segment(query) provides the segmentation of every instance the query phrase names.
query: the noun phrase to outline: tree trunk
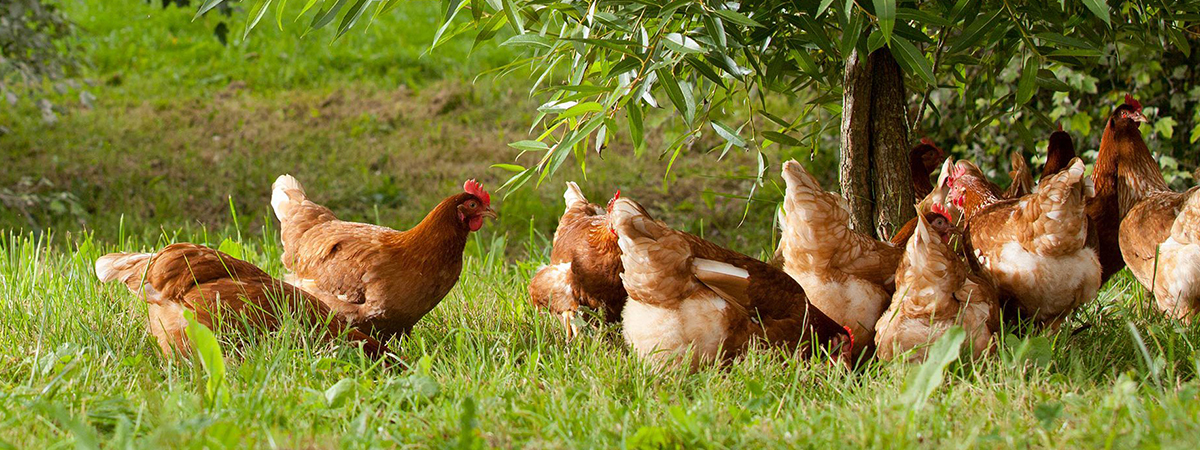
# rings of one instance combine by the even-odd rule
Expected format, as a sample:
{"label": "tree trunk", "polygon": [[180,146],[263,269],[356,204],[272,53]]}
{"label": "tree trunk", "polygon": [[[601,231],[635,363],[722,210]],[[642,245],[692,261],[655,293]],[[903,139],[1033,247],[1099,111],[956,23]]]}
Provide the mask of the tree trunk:
{"label": "tree trunk", "polygon": [[844,84],[840,184],[851,210],[851,227],[870,236],[887,237],[916,214],[912,206],[915,202],[908,159],[908,128],[905,105],[906,97],[901,69],[889,51],[884,47],[872,53],[864,61],[856,49],[847,60]]}
{"label": "tree trunk", "polygon": [[874,234],[874,213],[872,187],[870,179],[871,119],[872,82],[871,58],[861,58],[856,48],[847,58],[845,70],[841,132],[842,140],[840,170],[840,188],[850,207],[851,228],[870,234]]}
{"label": "tree trunk", "polygon": [[870,55],[873,71],[872,106],[872,179],[874,183],[875,201],[875,228],[879,236],[890,236],[901,226],[915,216],[914,204],[915,200],[910,163],[908,156],[909,143],[905,85],[902,70],[890,52],[885,49],[880,49]]}

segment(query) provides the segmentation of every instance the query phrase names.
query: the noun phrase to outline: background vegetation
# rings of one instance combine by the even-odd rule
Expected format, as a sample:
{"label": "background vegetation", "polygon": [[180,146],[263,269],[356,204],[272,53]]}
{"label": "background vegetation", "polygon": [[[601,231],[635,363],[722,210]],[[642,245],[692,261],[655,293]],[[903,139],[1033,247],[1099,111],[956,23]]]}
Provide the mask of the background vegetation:
{"label": "background vegetation", "polygon": [[[502,78],[476,76],[526,55],[522,48],[502,45],[511,29],[478,44],[468,33],[429,49],[446,15],[445,5],[435,1],[404,2],[335,40],[338,22],[315,32],[289,25],[305,2],[289,2],[281,28],[272,7],[247,39],[243,35],[254,2],[234,4],[233,14],[195,16],[197,3],[184,8],[137,1],[61,0],[58,7],[74,25],[74,35],[53,45],[74,49],[80,65],[74,85],[46,80],[36,94],[23,94],[0,110],[0,231],[0,406],[0,447],[381,447],[781,447],[794,445],[884,447],[975,446],[1187,448],[1200,430],[1199,330],[1161,318],[1131,276],[1121,274],[1056,334],[1021,338],[1005,334],[997,355],[984,361],[951,363],[944,381],[913,376],[917,367],[881,363],[854,374],[759,351],[728,368],[692,374],[652,374],[627,352],[616,329],[601,329],[575,343],[564,343],[555,321],[534,312],[525,301],[525,282],[548,253],[547,239],[561,210],[561,181],[577,179],[595,201],[620,188],[670,223],[756,256],[773,246],[771,221],[780,183],[771,168],[753,201],[745,200],[760,171],[758,156],[733,150],[721,158],[725,139],[706,128],[674,163],[658,155],[687,130],[672,113],[647,110],[642,157],[620,123],[600,158],[592,152],[583,168],[569,158],[556,174],[496,201],[503,217],[470,243],[463,281],[399,348],[414,370],[375,367],[348,349],[319,342],[294,327],[269,335],[221,336],[228,366],[225,396],[209,396],[200,366],[161,359],[144,330],[145,307],[117,286],[96,284],[90,264],[105,251],[153,249],[173,240],[218,245],[280,275],[278,238],[268,206],[269,184],[280,173],[291,172],[341,217],[406,228],[472,176],[495,189],[512,175],[494,163],[538,164],[538,157],[506,144],[526,139],[544,98],[529,95],[536,75],[524,69]],[[1146,130],[1153,150],[1175,158],[1177,186],[1195,166],[1192,64],[1176,54],[1124,52],[1112,64],[1086,72],[1064,71],[1058,76],[1079,92],[1038,93],[1044,113],[1068,126],[1083,149],[1096,148],[1102,122],[1117,97],[1130,87],[1158,117]],[[927,128],[945,147],[984,160],[1026,144],[1012,124],[1026,116],[1003,114],[970,133]],[[811,167],[831,189],[836,181],[835,136],[819,137]],[[799,115],[804,101],[767,97],[771,109]],[[813,147],[787,147],[769,161],[813,155]],[[940,111],[943,122],[974,113],[966,103]],[[998,79],[1016,81],[1020,65],[1006,62]],[[58,122],[44,120],[40,100],[50,101]],[[1050,129],[1026,126],[1037,146]],[[213,34],[224,22],[226,45]]]}

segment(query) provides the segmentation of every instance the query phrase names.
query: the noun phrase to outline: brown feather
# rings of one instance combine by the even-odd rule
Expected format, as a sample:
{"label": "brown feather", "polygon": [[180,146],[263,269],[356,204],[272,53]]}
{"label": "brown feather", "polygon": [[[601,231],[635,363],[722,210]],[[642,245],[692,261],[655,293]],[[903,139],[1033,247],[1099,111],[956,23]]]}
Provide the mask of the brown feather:
{"label": "brown feather", "polygon": [[[752,339],[762,339],[769,344],[793,349],[806,347],[814,340],[823,346],[849,345],[843,328],[809,303],[802,288],[785,273],[761,261],[718,246],[696,236],[674,230],[650,217],[640,205],[628,199],[620,199],[610,214],[619,237],[625,271],[622,276],[631,299],[624,313],[625,333],[632,346],[643,356],[657,355],[653,350],[675,350],[663,354],[659,361],[670,362],[666,355],[678,355],[681,347],[695,346],[700,361],[734,357],[744,352]],[[664,320],[681,322],[681,326],[661,328]],[[642,316],[653,312],[656,317]]]}
{"label": "brown feather", "polygon": [[196,321],[216,331],[227,331],[247,323],[252,326],[270,330],[278,327],[280,314],[297,316],[311,324],[324,324],[328,336],[336,336],[345,331],[350,339],[364,343],[364,351],[373,356],[381,356],[387,349],[382,343],[356,330],[347,330],[341,317],[334,317],[330,308],[314,296],[293,286],[273,278],[254,265],[209,248],[193,244],[181,243],[167,246],[155,254],[113,253],[100,258],[96,264],[96,272],[101,281],[120,280],[132,292],[138,295],[150,304],[149,327],[164,353],[169,355],[177,351],[187,354],[192,350],[184,332],[186,321],[182,314],[185,309],[194,312]]}
{"label": "brown feather", "polygon": [[292,273],[290,278],[307,287],[311,286],[321,298],[331,299],[330,305],[350,323],[384,339],[409,332],[415,323],[440,303],[457,282],[462,269],[462,255],[470,230],[463,212],[468,201],[475,201],[477,207],[491,211],[479,196],[464,192],[445,198],[418,224],[410,230],[400,231],[381,226],[337,220],[327,208],[311,202],[297,182],[289,176],[282,176],[276,183],[272,203],[281,222],[281,234],[284,248],[283,263]]}

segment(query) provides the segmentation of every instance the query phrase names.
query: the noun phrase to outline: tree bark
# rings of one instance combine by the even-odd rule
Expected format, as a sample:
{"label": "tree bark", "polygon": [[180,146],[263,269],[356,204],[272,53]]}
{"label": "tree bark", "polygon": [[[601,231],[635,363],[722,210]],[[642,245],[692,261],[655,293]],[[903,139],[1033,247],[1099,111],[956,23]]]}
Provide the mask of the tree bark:
{"label": "tree bark", "polygon": [[875,227],[878,236],[889,237],[901,226],[915,216],[914,206],[915,201],[910,164],[908,157],[909,141],[906,95],[902,70],[890,52],[884,48],[871,53],[872,79],[872,113],[871,117],[872,139],[872,178],[875,197]]}
{"label": "tree bark", "polygon": [[912,206],[915,201],[907,155],[908,147],[908,128],[905,104],[906,96],[902,71],[888,49],[881,48],[864,59],[855,49],[847,59],[844,81],[840,186],[851,208],[851,228],[870,236],[887,237],[916,214]]}
{"label": "tree bark", "polygon": [[871,167],[870,161],[871,139],[871,99],[872,95],[871,58],[861,58],[856,48],[847,58],[845,70],[841,132],[842,139],[839,181],[842,194],[847,200],[850,208],[851,228],[869,234],[874,234],[874,212],[872,186],[870,179]]}

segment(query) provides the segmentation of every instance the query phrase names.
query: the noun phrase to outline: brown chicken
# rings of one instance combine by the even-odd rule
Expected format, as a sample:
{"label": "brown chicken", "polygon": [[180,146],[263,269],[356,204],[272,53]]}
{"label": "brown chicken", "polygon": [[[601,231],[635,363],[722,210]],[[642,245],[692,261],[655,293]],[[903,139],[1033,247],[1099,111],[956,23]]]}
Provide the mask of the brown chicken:
{"label": "brown chicken", "polygon": [[284,252],[282,256],[283,265],[292,272],[286,280],[324,299],[331,299],[330,306],[351,324],[383,340],[408,333],[417,321],[438,305],[460,278],[462,255],[469,233],[481,229],[485,217],[498,217],[490,205],[490,196],[474,179],[465,183],[463,192],[444,199],[418,224],[406,232],[380,226],[338,220],[330,210],[309,200],[299,182],[289,175],[282,175],[273,185],[272,206],[280,223]]}
{"label": "brown chicken", "polygon": [[894,276],[904,250],[849,229],[849,214],[845,200],[838,194],[824,191],[815,178],[793,159],[783,165],[783,177],[787,186],[784,201],[781,244],[785,260],[783,269],[801,285],[813,304],[834,320],[853,330],[857,352],[874,345],[874,326],[887,306],[894,288]]}
{"label": "brown chicken", "polygon": [[[942,170],[939,175],[937,185],[916,206],[919,215],[928,215],[933,212],[933,207],[944,207],[948,192],[948,177],[951,172],[952,162],[948,159],[944,158]],[[890,244],[902,249],[914,233],[919,219],[915,217],[899,229],[889,240]],[[940,220],[941,214],[936,214],[930,219],[932,223]],[[949,223],[955,223],[952,219]]]}
{"label": "brown chicken", "polygon": [[973,355],[979,356],[988,348],[993,334],[999,329],[999,304],[996,290],[987,280],[972,273],[949,244],[951,237],[958,232],[949,223],[950,217],[943,211],[918,216],[918,224],[916,232],[906,245],[905,255],[896,272],[896,291],[889,307],[876,324],[877,357],[889,360],[915,349],[908,359],[912,361],[924,360],[928,344],[936,340],[949,328],[959,324],[967,331]]}
{"label": "brown chicken", "polygon": [[1128,97],[1126,103],[1115,110],[1103,137],[1097,167],[1103,162],[1107,164],[1115,162],[1117,175],[1117,196],[1121,220],[1119,230],[1119,247],[1125,262],[1141,284],[1154,293],[1157,307],[1169,316],[1190,321],[1200,309],[1200,187],[1181,193],[1170,191],[1138,129],[1139,124],[1145,120],[1140,103]]}
{"label": "brown chicken", "polygon": [[963,208],[965,198],[969,196],[983,199],[975,211],[965,210],[967,248],[981,269],[994,281],[1004,297],[1014,299],[1017,307],[1027,316],[1055,327],[1076,307],[1094,298],[1100,286],[1100,266],[1095,250],[1086,246],[1088,222],[1084,209],[1088,198],[1094,195],[1090,181],[1084,176],[1085,166],[1077,157],[1067,169],[1044,181],[1036,193],[1018,199],[1002,200],[989,193],[976,176],[961,170],[954,175],[950,198],[956,207]]}
{"label": "brown chicken", "polygon": [[1009,173],[1011,183],[1002,196],[1007,199],[1018,198],[1033,192],[1034,182],[1030,169],[1020,151],[1015,151],[1010,154],[1011,171]]}
{"label": "brown chicken", "polygon": [[624,271],[621,277],[630,296],[623,312],[623,331],[627,341],[638,355],[660,366],[676,366],[691,351],[691,368],[706,362],[731,359],[743,353],[754,338],[769,345],[804,351],[814,343],[828,350],[837,359],[848,362],[853,342],[849,332],[807,301],[804,290],[785,273],[758,260],[720,247],[693,235],[674,230],[654,219],[636,202],[623,198],[616,201],[609,214],[619,243]]}
{"label": "brown chicken", "polygon": [[[619,321],[627,294],[620,278],[622,268],[616,235],[612,233],[605,208],[588,202],[575,182],[568,182],[564,195],[566,209],[554,234],[550,265],[540,268],[530,282],[529,289],[531,302],[535,307],[547,309],[561,321],[570,340],[578,333],[575,317],[581,305],[600,312],[605,320],[612,322]],[[619,190],[609,203],[609,208],[620,195]]]}
{"label": "brown chicken", "polygon": [[1050,135],[1047,150],[1047,158],[1041,169],[1039,180],[1046,179],[1064,169],[1076,155],[1073,141],[1070,135],[1064,131],[1060,122],[1057,130]]}
{"label": "brown chicken", "polygon": [[912,174],[915,198],[925,198],[933,189],[930,179],[933,170],[941,164],[946,155],[930,138],[926,137],[921,139],[920,143],[912,148],[909,153],[909,163]]}
{"label": "brown chicken", "polygon": [[95,264],[96,275],[102,283],[117,280],[148,303],[148,328],[165,355],[181,354],[188,355],[193,351],[185,332],[188,323],[184,315],[185,310],[193,312],[196,321],[216,331],[225,331],[245,325],[269,330],[279,327],[280,315],[299,317],[314,325],[324,325],[329,336],[337,336],[344,332],[352,340],[362,343],[364,352],[375,357],[383,355],[387,348],[378,341],[356,330],[347,327],[341,318],[335,316],[331,309],[309,293],[273,278],[254,265],[210,248],[188,243],[171,244],[156,253],[112,253],[99,258]]}

